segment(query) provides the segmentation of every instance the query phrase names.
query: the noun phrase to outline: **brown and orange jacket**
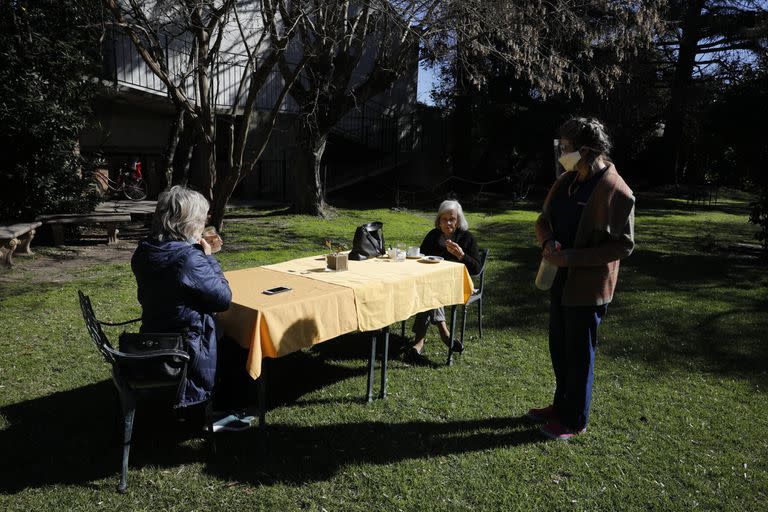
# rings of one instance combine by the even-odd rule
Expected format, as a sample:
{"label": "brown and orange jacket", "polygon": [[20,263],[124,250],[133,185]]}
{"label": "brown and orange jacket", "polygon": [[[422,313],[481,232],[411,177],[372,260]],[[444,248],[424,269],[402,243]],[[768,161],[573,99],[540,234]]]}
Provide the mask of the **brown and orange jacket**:
{"label": "brown and orange jacket", "polygon": [[[568,268],[568,275],[563,292],[562,303],[567,306],[584,306],[608,304],[612,300],[617,280],[620,260],[630,255],[634,248],[634,211],[635,199],[632,192],[611,163],[593,191],[583,210],[578,226],[573,248],[563,250]],[[550,216],[550,204],[552,199],[563,186],[567,187],[574,178],[574,171],[562,174],[552,186],[544,202],[543,210],[535,224],[536,236],[540,245],[554,237]]]}

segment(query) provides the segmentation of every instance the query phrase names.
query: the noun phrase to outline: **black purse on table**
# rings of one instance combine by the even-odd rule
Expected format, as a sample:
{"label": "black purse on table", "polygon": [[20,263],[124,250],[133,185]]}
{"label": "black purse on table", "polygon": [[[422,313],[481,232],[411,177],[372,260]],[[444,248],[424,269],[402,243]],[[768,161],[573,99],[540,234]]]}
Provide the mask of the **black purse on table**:
{"label": "black purse on table", "polygon": [[363,225],[356,228],[353,240],[352,249],[349,255],[349,260],[363,260],[384,254],[386,252],[383,233],[383,222],[375,221]]}

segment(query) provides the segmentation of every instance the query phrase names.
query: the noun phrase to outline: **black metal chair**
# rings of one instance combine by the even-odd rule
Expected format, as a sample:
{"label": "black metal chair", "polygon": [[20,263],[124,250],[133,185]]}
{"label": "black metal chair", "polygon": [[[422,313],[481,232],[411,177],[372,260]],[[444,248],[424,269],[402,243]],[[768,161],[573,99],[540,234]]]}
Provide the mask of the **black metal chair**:
{"label": "black metal chair", "polygon": [[477,321],[479,330],[479,337],[482,338],[482,322],[483,300],[483,293],[485,273],[485,268],[489,251],[489,249],[480,249],[480,270],[477,274],[472,276],[474,283],[479,278],[478,288],[474,289],[472,294],[465,305],[462,306],[461,342],[463,346],[467,314],[467,307],[475,303],[478,303]]}
{"label": "black metal chair", "polygon": [[[116,323],[102,322],[96,319],[89,297],[78,290],[80,305],[86,325],[92,340],[103,357],[112,366],[112,377],[118,392],[122,408],[124,428],[121,477],[117,488],[120,493],[127,492],[127,478],[128,464],[136,405],[138,400],[148,399],[164,401],[173,406],[178,402],[179,393],[186,381],[187,367],[190,357],[185,351],[168,349],[149,351],[139,354],[128,354],[115,349],[110,343],[102,329],[102,325],[115,326],[130,324],[141,320],[137,319]],[[155,365],[164,363],[181,365],[181,371],[178,378],[170,380],[149,381],[134,377],[142,373],[135,370],[142,365]],[[208,438],[211,450],[215,451],[210,401],[205,409]]]}

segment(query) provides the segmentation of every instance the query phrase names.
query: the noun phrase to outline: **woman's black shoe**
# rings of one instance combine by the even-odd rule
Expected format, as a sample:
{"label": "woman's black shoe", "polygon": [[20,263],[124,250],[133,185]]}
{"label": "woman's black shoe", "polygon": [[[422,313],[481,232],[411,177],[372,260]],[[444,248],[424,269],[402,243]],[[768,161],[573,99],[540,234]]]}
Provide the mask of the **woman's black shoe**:
{"label": "woman's black shoe", "polygon": [[417,365],[425,365],[429,364],[429,361],[424,354],[419,352],[415,347],[411,347],[408,351],[405,356],[405,361],[412,364]]}
{"label": "woman's black shoe", "polygon": [[453,339],[452,341],[452,345],[451,350],[456,353],[461,353],[464,351],[464,347],[463,343],[459,340],[457,339]]}

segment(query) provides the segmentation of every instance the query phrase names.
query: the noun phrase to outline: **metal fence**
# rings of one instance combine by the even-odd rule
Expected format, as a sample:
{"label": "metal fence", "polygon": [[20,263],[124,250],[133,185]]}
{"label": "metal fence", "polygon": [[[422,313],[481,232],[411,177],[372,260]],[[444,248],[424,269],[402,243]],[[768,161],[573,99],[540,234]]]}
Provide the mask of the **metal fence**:
{"label": "metal fence", "polygon": [[293,194],[293,176],[288,172],[286,159],[278,160],[271,160],[261,159],[257,164],[255,169],[245,177],[238,187],[236,193],[237,197],[281,201],[288,201],[292,200]]}

